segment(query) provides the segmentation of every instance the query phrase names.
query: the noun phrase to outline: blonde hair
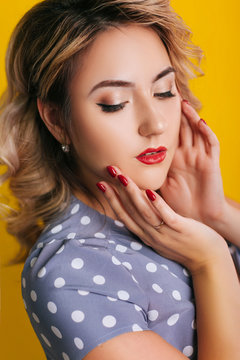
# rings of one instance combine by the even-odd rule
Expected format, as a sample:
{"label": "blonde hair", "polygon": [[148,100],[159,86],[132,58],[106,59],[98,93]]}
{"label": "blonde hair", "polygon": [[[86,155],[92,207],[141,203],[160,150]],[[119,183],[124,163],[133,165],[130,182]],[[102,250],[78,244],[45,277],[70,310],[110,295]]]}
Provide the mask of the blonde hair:
{"label": "blonde hair", "polygon": [[172,64],[176,71],[176,83],[183,97],[189,100],[197,111],[202,105],[189,89],[188,80],[203,74],[199,66],[203,55],[202,50],[191,42],[192,32],[170,6],[168,0],[46,0],[39,3],[27,12],[17,25],[10,40],[6,58],[6,67],[8,86],[1,99],[0,112],[0,156],[2,165],[7,165],[7,170],[0,178],[2,183],[8,179],[11,192],[17,200],[17,208],[9,212],[6,219],[8,232],[16,237],[22,247],[15,262],[24,260],[45,225],[66,208],[69,203],[71,192],[75,189],[86,191],[76,174],[76,163],[73,154],[68,155],[63,152],[60,145],[47,129],[40,117],[37,106],[37,97],[45,103],[54,103],[59,110],[59,119],[67,134],[70,126],[71,112],[71,104],[68,92],[68,86],[74,75],[74,64],[79,61],[99,33],[110,27],[117,27],[124,24],[133,23],[153,28],[164,43]]}

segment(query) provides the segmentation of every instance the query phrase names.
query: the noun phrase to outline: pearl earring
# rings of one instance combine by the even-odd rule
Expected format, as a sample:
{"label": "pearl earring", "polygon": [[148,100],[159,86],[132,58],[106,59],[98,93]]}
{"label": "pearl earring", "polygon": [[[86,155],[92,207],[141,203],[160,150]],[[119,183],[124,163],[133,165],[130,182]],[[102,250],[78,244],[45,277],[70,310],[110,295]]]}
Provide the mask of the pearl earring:
{"label": "pearl earring", "polygon": [[64,153],[68,153],[70,150],[70,148],[68,144],[62,144],[61,146],[62,150]]}

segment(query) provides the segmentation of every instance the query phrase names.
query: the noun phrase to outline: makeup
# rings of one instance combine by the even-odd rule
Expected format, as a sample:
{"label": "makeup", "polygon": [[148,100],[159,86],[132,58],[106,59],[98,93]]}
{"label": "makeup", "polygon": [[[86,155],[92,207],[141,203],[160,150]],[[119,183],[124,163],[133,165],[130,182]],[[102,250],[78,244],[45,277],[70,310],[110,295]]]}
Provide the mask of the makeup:
{"label": "makeup", "polygon": [[165,159],[167,151],[167,148],[161,146],[157,148],[148,148],[141,153],[135,158],[144,164],[151,165],[159,163],[160,163]]}

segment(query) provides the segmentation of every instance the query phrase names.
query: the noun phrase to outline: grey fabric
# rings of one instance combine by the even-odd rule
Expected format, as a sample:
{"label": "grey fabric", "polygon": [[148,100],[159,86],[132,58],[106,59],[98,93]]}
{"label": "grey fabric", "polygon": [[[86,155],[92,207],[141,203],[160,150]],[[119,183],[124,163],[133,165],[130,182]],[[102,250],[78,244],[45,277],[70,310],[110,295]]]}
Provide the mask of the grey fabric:
{"label": "grey fabric", "polygon": [[118,335],[134,331],[151,330],[157,333],[191,359],[197,359],[195,320],[195,310],[191,278],[186,270],[182,266],[159,255],[128,230],[121,223],[103,215],[84,204],[73,196],[70,206],[63,216],[46,228],[32,249],[25,263],[22,275],[22,293],[26,310],[32,325],[42,345],[48,360],[80,360],[91,350],[100,344]]}

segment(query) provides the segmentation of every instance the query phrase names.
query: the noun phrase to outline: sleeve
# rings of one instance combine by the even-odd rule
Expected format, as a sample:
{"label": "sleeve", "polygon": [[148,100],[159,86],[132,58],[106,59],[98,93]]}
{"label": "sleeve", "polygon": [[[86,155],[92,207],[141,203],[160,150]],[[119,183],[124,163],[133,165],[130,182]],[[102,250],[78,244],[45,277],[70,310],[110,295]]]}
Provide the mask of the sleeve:
{"label": "sleeve", "polygon": [[47,256],[48,260],[43,262],[44,248],[37,257],[33,252],[31,256],[35,259],[33,267],[25,270],[23,296],[31,323],[43,347],[48,359],[78,360],[83,358],[87,353],[100,344],[118,335],[128,332],[148,330],[147,311],[148,304],[146,296],[130,272],[115,255],[111,254],[107,248],[97,248],[90,246],[80,246],[73,240],[68,240],[60,246],[54,254]]}

